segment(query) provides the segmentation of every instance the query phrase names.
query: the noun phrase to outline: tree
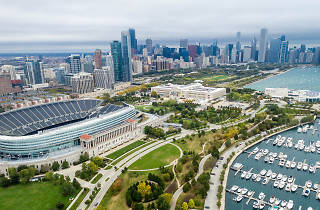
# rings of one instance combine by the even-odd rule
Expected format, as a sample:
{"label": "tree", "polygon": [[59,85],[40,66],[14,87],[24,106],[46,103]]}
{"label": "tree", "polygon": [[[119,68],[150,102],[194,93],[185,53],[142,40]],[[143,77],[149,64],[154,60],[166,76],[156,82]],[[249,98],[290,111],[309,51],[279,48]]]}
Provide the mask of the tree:
{"label": "tree", "polygon": [[172,194],[170,193],[165,193],[159,196],[165,198],[168,203],[170,204],[172,198]]}
{"label": "tree", "polygon": [[79,190],[81,187],[80,183],[74,178],[72,184],[74,188]]}
{"label": "tree", "polygon": [[79,163],[80,162],[81,163],[85,162],[89,160],[89,156],[88,152],[83,153],[85,154],[80,155]]}
{"label": "tree", "polygon": [[10,168],[8,169],[9,175],[9,177],[12,184],[18,184],[20,182],[20,178],[18,173],[16,169],[17,168]]}
{"label": "tree", "polygon": [[104,165],[104,161],[103,158],[99,157],[100,156],[96,156],[92,158],[92,160],[96,165],[100,167],[104,167],[105,163]]}
{"label": "tree", "polygon": [[133,208],[133,210],[144,210],[144,207],[142,203],[136,203]]}
{"label": "tree", "polygon": [[43,164],[45,165],[41,165],[40,173],[44,174],[45,173],[49,171],[50,169],[49,165],[47,164]]}
{"label": "tree", "polygon": [[53,172],[47,172],[45,175],[45,180],[51,181],[52,179],[53,181]]}
{"label": "tree", "polygon": [[140,182],[138,186],[137,187],[138,192],[143,196],[141,197],[144,197],[149,194],[151,193],[151,186],[146,184],[145,182]]}
{"label": "tree", "polygon": [[62,193],[65,197],[70,196],[75,192],[75,188],[73,187],[72,183],[64,183],[63,186],[62,190],[63,189]]}
{"label": "tree", "polygon": [[194,207],[195,209],[195,203],[193,199],[190,199],[188,203],[189,208],[193,209]]}
{"label": "tree", "polygon": [[22,183],[26,183],[29,182],[30,179],[35,175],[35,171],[34,167],[29,167],[29,168],[21,170],[19,173],[19,176]]}
{"label": "tree", "polygon": [[56,206],[57,209],[62,210],[64,207],[64,203],[60,201],[60,202],[57,203]]}
{"label": "tree", "polygon": [[59,170],[60,166],[58,162],[56,161],[54,161],[51,168],[52,168],[53,171],[55,171]]}
{"label": "tree", "polygon": [[62,170],[63,169],[69,168],[69,164],[65,159],[62,163],[61,168],[62,166]]}
{"label": "tree", "polygon": [[151,97],[156,98],[158,97],[158,94],[154,91],[151,92]]}
{"label": "tree", "polygon": [[183,192],[185,193],[189,191],[190,191],[191,187],[191,185],[188,181],[183,187]]}
{"label": "tree", "polygon": [[157,206],[159,210],[169,210],[170,208],[170,202],[168,202],[166,198],[162,196],[160,196],[157,201]]}
{"label": "tree", "polygon": [[88,171],[90,174],[94,174],[97,173],[97,172],[99,169],[97,165],[93,162],[92,161],[87,165]]}
{"label": "tree", "polygon": [[217,160],[219,158],[220,154],[219,155],[219,150],[214,146],[213,146],[210,151],[210,152],[213,158],[214,156]]}
{"label": "tree", "polygon": [[10,180],[8,178],[4,177],[0,177],[0,183],[1,187],[8,187],[10,184]]}
{"label": "tree", "polygon": [[187,202],[183,202],[182,207],[183,210],[188,210],[188,206]]}
{"label": "tree", "polygon": [[231,145],[231,140],[229,139],[227,139],[225,143],[225,145],[228,149]]}

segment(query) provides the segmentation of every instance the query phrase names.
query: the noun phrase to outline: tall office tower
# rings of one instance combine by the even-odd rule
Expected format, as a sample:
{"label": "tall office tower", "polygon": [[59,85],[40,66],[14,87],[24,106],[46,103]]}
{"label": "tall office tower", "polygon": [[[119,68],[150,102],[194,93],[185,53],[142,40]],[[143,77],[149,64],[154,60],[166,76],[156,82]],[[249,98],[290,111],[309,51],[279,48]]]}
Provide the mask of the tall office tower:
{"label": "tall office tower", "polygon": [[114,71],[113,57],[111,55],[107,55],[106,58],[105,66],[110,66],[110,69],[113,73]]}
{"label": "tall office tower", "polygon": [[78,54],[72,54],[70,57],[69,55],[68,62],[70,66],[70,73],[72,74],[76,74],[80,72],[81,72],[81,66],[80,55]]}
{"label": "tall office tower", "polygon": [[148,51],[149,55],[152,54],[152,39],[146,39],[146,47]]}
{"label": "tall office tower", "polygon": [[137,45],[137,41],[135,33],[135,29],[131,28],[130,27],[129,31],[131,43],[131,46],[132,56],[136,54],[137,52],[137,48],[138,50]]}
{"label": "tall office tower", "polygon": [[256,45],[257,41],[255,37],[254,38],[251,42],[251,59],[255,61],[256,61],[256,53],[257,53],[256,49]]}
{"label": "tall office tower", "polygon": [[251,60],[251,47],[249,46],[244,46],[242,58],[243,62],[247,62]]}
{"label": "tall office tower", "polygon": [[39,60],[27,60],[25,63],[25,74],[28,80],[28,83],[32,85],[39,84],[45,83],[44,82],[44,74],[42,64],[43,63]]}
{"label": "tall office tower", "polygon": [[179,56],[182,57],[185,62],[189,62],[189,53],[187,49],[185,48],[179,48]]}
{"label": "tall office tower", "polygon": [[103,69],[95,69],[94,71],[94,75],[95,83],[97,88],[110,89],[112,89],[112,86],[114,83],[113,73],[110,66],[105,66],[101,68]]}
{"label": "tall office tower", "polygon": [[236,37],[236,50],[239,51],[241,50],[241,45],[240,41],[241,37],[241,32],[237,32]]}
{"label": "tall office tower", "polygon": [[188,46],[189,56],[192,57],[193,60],[196,56],[197,54],[197,46],[195,45],[190,45]]}
{"label": "tall office tower", "polygon": [[65,74],[66,76],[65,68],[63,67],[58,67],[60,68],[55,68],[54,70],[56,79],[58,83],[59,84],[65,84]]}
{"label": "tall office tower", "polygon": [[281,41],[280,54],[279,62],[282,63],[286,63],[288,58],[287,55],[288,57],[288,45],[289,45],[288,41]]}
{"label": "tall office tower", "polygon": [[180,39],[180,48],[186,48],[187,50],[188,44],[188,39]]}
{"label": "tall office tower", "polygon": [[272,39],[270,43],[270,49],[269,62],[272,63],[278,63],[279,61],[280,54],[281,40],[280,38],[274,38],[276,39]]}
{"label": "tall office tower", "polygon": [[114,76],[115,82],[118,82],[123,81],[122,66],[122,60],[121,43],[118,41],[113,41],[111,44],[111,53],[113,60],[114,72]]}
{"label": "tall office tower", "polygon": [[94,58],[94,65],[95,69],[101,69],[102,65],[101,61],[102,53],[100,49],[96,49],[95,51]]}
{"label": "tall office tower", "polygon": [[[312,63],[316,64],[320,64],[320,47],[316,47],[315,52],[312,59]],[[310,59],[306,58],[306,62],[310,61],[308,60]]]}
{"label": "tall office tower", "polygon": [[92,92],[94,88],[94,82],[93,75],[89,73],[83,72],[79,72],[81,73],[76,74],[71,78],[72,90],[73,93],[77,93],[81,94],[85,93]]}
{"label": "tall office tower", "polygon": [[301,52],[305,52],[306,50],[306,45],[305,44],[301,44],[300,51]]}
{"label": "tall office tower", "polygon": [[262,28],[260,34],[259,51],[258,58],[258,62],[265,62],[266,55],[267,35],[267,29],[263,28],[263,30]]}
{"label": "tall office tower", "polygon": [[121,41],[122,59],[122,81],[124,82],[128,82],[132,81],[132,71],[131,52],[131,43],[129,31],[122,31],[121,34]]}
{"label": "tall office tower", "polygon": [[285,41],[286,39],[285,35],[281,35],[280,39],[281,41]]}

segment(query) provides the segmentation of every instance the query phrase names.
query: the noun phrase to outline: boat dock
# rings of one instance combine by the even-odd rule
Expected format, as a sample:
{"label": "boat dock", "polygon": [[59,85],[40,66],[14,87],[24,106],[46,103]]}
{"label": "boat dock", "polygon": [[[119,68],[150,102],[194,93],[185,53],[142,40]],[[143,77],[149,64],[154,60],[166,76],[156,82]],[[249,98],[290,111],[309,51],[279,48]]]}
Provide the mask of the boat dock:
{"label": "boat dock", "polygon": [[253,194],[249,197],[248,198],[247,203],[246,201],[246,205],[249,205],[250,201],[252,200],[255,193],[254,191]]}
{"label": "boat dock", "polygon": [[258,202],[261,203],[263,202],[264,203],[267,205],[271,206],[275,206],[274,205],[266,201],[264,201],[264,198],[261,200],[257,198],[255,198],[253,197],[254,193],[253,194],[253,195],[249,197],[249,196],[241,194],[242,193],[238,193],[230,190],[231,189],[226,189],[227,192],[234,194],[238,196],[239,195],[243,196],[243,197],[248,199],[248,202],[247,200],[246,205],[249,205],[250,201],[253,200]]}

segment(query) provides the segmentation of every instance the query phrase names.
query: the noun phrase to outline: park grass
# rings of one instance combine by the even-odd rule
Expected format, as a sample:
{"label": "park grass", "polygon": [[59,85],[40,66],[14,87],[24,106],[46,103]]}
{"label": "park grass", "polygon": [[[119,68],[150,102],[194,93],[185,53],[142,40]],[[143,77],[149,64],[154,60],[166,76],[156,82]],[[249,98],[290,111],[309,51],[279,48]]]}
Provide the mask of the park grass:
{"label": "park grass", "polygon": [[98,207],[98,210],[107,209],[121,210],[125,210],[130,209],[126,204],[126,202],[125,195],[129,187],[133,184],[139,181],[147,180],[148,174],[151,173],[158,175],[161,173],[158,169],[157,171],[147,172],[131,172],[129,171],[125,173],[120,175],[120,176],[122,180],[122,186],[123,186],[120,192],[116,195],[112,196],[110,189],[108,191],[103,198]]}
{"label": "park grass", "polygon": [[135,170],[139,170],[157,168],[170,164],[171,162],[179,157],[180,153],[179,149],[174,146],[170,144],[165,144],[167,145],[162,146],[147,154],[135,162],[130,166],[129,165],[129,169]]}
{"label": "park grass", "polygon": [[193,139],[185,138],[181,139],[174,142],[174,144],[178,145],[184,152],[193,151],[196,153],[200,153],[202,150],[202,145],[203,145],[205,141],[203,137],[201,137],[195,136],[191,138]]}
{"label": "park grass", "polygon": [[88,194],[89,190],[88,188],[84,188],[84,190],[73,205],[72,206],[70,209],[71,210],[76,210],[77,208],[81,203],[86,196]]}
{"label": "park grass", "polygon": [[115,165],[125,158],[137,151],[155,142],[156,141],[151,141],[151,142],[144,144],[140,147],[132,150],[127,153],[121,157],[117,159],[113,162],[111,164],[115,166]]}
{"label": "park grass", "polygon": [[213,76],[205,77],[201,78],[201,79],[209,81],[214,81],[225,80],[231,78],[230,76],[226,75],[217,75]]}
{"label": "park grass", "polygon": [[146,143],[147,142],[143,141],[139,140],[139,141],[134,142],[131,144],[127,145],[127,146],[120,149],[106,156],[106,157],[111,159],[115,159],[126,153],[135,148]]}
{"label": "park grass", "polygon": [[20,210],[26,209],[29,210],[36,210],[40,209],[45,210],[55,209],[58,202],[64,203],[65,208],[73,201],[69,201],[69,198],[62,195],[62,191],[61,186],[52,184],[51,182],[38,182],[36,183],[22,184],[9,186],[8,188],[0,188],[0,209]]}
{"label": "park grass", "polygon": [[103,176],[100,172],[91,182],[92,184],[96,184],[101,178]]}

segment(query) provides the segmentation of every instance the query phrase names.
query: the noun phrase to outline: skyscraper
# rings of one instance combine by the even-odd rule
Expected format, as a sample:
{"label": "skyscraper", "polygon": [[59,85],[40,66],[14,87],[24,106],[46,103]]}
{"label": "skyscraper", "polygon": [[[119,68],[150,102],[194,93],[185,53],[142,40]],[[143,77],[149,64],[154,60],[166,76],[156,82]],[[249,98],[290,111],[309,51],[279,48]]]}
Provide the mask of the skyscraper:
{"label": "skyscraper", "polygon": [[102,69],[96,69],[95,68],[93,76],[94,74],[95,83],[97,88],[110,89],[112,88],[112,84],[114,83],[113,73],[110,67],[111,66],[104,66],[106,67],[102,67]]}
{"label": "skyscraper", "polygon": [[147,49],[149,54],[152,54],[152,39],[148,38],[150,39],[146,39],[146,47]]}
{"label": "skyscraper", "polygon": [[28,83],[32,85],[39,84],[45,83],[44,82],[44,74],[42,66],[42,62],[40,60],[36,60],[32,59],[31,60],[27,60],[25,64],[25,74],[28,80]]}
{"label": "skyscraper", "polygon": [[274,38],[276,39],[272,39],[270,43],[270,49],[269,62],[274,63],[278,63],[279,61],[280,53],[281,39],[279,38]]}
{"label": "skyscraper", "polygon": [[251,42],[251,59],[255,61],[256,61],[256,51],[257,53],[256,48],[256,41],[257,43],[255,36],[254,38]]}
{"label": "skyscraper", "polygon": [[81,66],[80,55],[78,54],[72,54],[70,57],[69,55],[68,62],[70,66],[70,73],[72,74],[76,74],[80,72],[81,72]]}
{"label": "skyscraper", "polygon": [[259,51],[258,58],[258,62],[265,62],[266,54],[267,34],[267,29],[263,28],[263,30],[262,28],[260,34]]}
{"label": "skyscraper", "polygon": [[289,45],[288,41],[284,41],[286,40],[282,41],[281,42],[280,53],[280,57],[279,62],[282,63],[286,63],[288,58],[288,45]]}
{"label": "skyscraper", "polygon": [[180,39],[180,48],[186,48],[187,50],[188,44],[188,39]]}
{"label": "skyscraper", "polygon": [[100,49],[96,49],[95,51],[94,58],[94,63],[95,69],[101,69],[102,65],[101,63],[101,59],[102,53]]}
{"label": "skyscraper", "polygon": [[131,43],[131,45],[132,57],[135,53],[136,55],[137,49],[137,41],[135,33],[135,29],[131,28],[130,27],[129,31]]}
{"label": "skyscraper", "polygon": [[111,52],[113,60],[114,72],[114,76],[115,82],[119,82],[123,80],[122,67],[122,60],[121,43],[118,41],[113,41],[111,44]]}
{"label": "skyscraper", "polygon": [[122,72],[123,76],[122,81],[127,82],[132,81],[132,71],[131,52],[131,43],[129,31],[122,31],[121,34],[121,41],[122,59]]}
{"label": "skyscraper", "polygon": [[241,50],[241,45],[240,40],[241,36],[241,32],[237,32],[236,37],[236,50],[239,51]]}

